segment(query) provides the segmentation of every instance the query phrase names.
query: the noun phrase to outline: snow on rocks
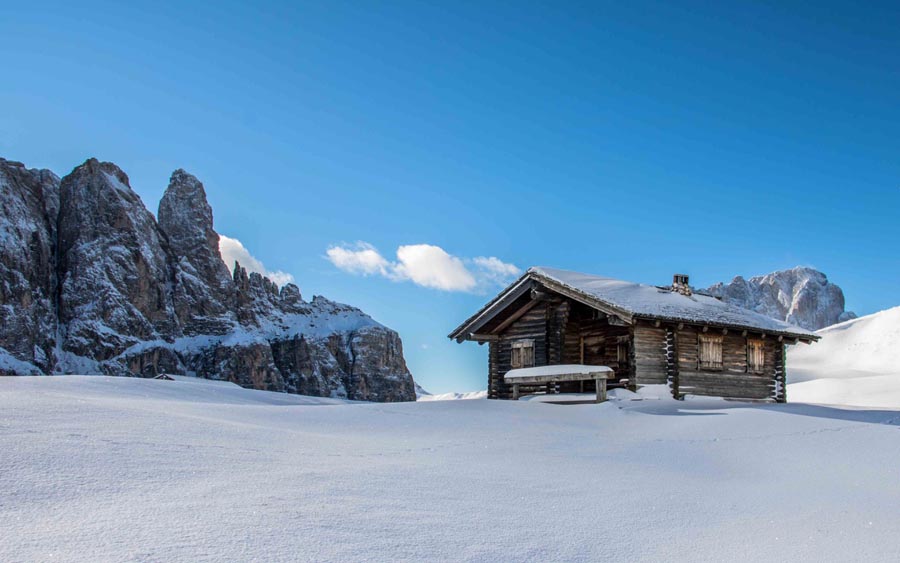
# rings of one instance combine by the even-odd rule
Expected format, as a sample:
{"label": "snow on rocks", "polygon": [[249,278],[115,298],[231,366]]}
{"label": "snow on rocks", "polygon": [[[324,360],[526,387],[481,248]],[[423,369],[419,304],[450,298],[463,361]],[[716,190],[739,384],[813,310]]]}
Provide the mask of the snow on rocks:
{"label": "snow on rocks", "polygon": [[806,329],[816,330],[856,317],[854,313],[845,310],[845,304],[843,292],[840,287],[830,282],[824,273],[808,267],[798,267],[748,279],[738,276],[728,283],[718,283],[702,291],[723,299],[723,300]]}
{"label": "snow on rocks", "polygon": [[17,363],[5,362],[6,369],[11,371],[16,364],[22,368],[22,373],[30,373],[36,365],[41,372],[51,369],[57,326],[55,311],[55,295],[57,284],[54,255],[56,240],[56,218],[59,207],[59,177],[47,170],[27,169],[23,164],[0,158],[0,343]]}
{"label": "snow on rocks", "polygon": [[0,375],[42,375],[41,370],[36,365],[18,359],[3,348],[0,348]]}
{"label": "snow on rocks", "polygon": [[153,217],[130,187],[125,173],[113,164],[90,159],[62,179],[60,186],[59,238],[57,263],[60,287],[58,317],[62,330],[61,348],[80,356],[93,358],[101,363],[114,357],[138,341],[165,338],[177,330],[169,292],[170,283],[168,258],[164,240]]}
{"label": "snow on rocks", "polygon": [[235,264],[231,274],[222,261],[212,215],[203,184],[183,170],[176,170],[161,201],[158,222],[130,186],[127,175],[114,164],[89,159],[60,181],[49,172],[24,169],[23,165],[0,159],[0,199],[5,213],[0,217],[0,304],[0,344],[15,361],[6,361],[0,372],[33,373],[33,365],[43,373],[95,373],[148,376],[166,372],[229,380],[254,388],[373,401],[415,401],[414,383],[405,363],[399,336],[356,308],[317,297],[307,304],[293,283],[280,289],[269,279]]}

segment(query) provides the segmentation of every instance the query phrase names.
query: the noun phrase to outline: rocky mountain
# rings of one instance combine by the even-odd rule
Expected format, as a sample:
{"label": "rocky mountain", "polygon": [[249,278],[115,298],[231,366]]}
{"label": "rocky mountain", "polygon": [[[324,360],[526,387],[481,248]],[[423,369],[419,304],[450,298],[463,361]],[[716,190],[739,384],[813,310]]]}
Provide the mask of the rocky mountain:
{"label": "rocky mountain", "polygon": [[57,217],[59,209],[59,178],[48,170],[29,170],[19,163],[0,160],[0,343],[16,358],[24,359],[27,363],[21,366],[25,371],[45,372],[53,368],[53,353],[57,328],[56,309],[57,272],[55,265],[57,238]]}
{"label": "rocky mountain", "polygon": [[797,267],[792,269],[780,271],[748,279],[738,276],[728,283],[718,283],[702,291],[741,306],[810,330],[816,330],[857,317],[854,313],[845,310],[844,294],[840,287],[828,281],[825,274],[814,269],[806,267]]}
{"label": "rocky mountain", "polygon": [[165,372],[233,381],[247,387],[295,393],[376,401],[415,401],[415,384],[405,364],[400,337],[358,309],[317,297],[305,302],[295,284],[279,287],[269,279],[235,264],[232,273],[222,261],[212,213],[201,181],[183,170],[174,171],[155,218],[130,186],[128,176],[115,165],[90,159],[60,180],[52,171],[27,169],[22,163],[0,160],[0,374],[94,373],[150,377]]}

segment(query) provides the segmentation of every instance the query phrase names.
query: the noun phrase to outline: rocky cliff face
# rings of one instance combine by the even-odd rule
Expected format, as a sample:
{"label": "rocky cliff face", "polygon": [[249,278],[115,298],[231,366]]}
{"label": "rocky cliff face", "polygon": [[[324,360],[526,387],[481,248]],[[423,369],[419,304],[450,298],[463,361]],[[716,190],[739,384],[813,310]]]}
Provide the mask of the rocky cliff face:
{"label": "rocky cliff face", "polygon": [[220,258],[218,233],[214,230],[212,210],[207,201],[205,191],[201,182],[180,168],[172,174],[169,185],[160,202],[157,216],[160,229],[167,239],[169,247],[177,261],[174,265],[174,284],[173,301],[174,311],[181,325],[189,334],[223,334],[234,328],[236,319],[232,306],[235,296],[235,290],[229,270]]}
{"label": "rocky cliff face", "polygon": [[828,281],[825,274],[812,268],[798,267],[793,269],[780,271],[747,279],[737,275],[730,283],[718,283],[702,291],[744,307],[810,330],[816,330],[857,317],[854,313],[845,310],[844,296],[840,287]]}
{"label": "rocky cliff face", "polygon": [[[127,176],[114,165],[91,159],[62,179],[60,186],[60,209],[58,219],[58,259],[59,291],[58,314],[61,331],[61,348],[65,353],[102,362],[113,358],[140,341],[163,339],[177,332],[169,291],[170,285],[170,257],[155,220],[129,185]],[[60,358],[62,371],[74,371],[78,366],[68,366],[66,358]]]}
{"label": "rocky cliff face", "polygon": [[28,170],[23,164],[0,159],[0,344],[16,358],[24,359],[31,365],[21,365],[22,371],[45,372],[53,368],[53,352],[57,327],[55,308],[57,283],[55,263],[56,245],[56,222],[59,206],[59,178],[48,170]]}
{"label": "rocky cliff face", "polygon": [[48,171],[26,169],[22,164],[0,159],[0,322],[0,373],[96,373],[150,377],[165,372],[229,380],[251,388],[375,401],[415,400],[415,385],[405,363],[399,336],[357,309],[318,297],[306,303],[295,284],[279,288],[270,280],[237,264],[231,274],[221,259],[211,211],[202,183],[183,170],[175,170],[159,206],[158,223],[129,185],[128,177],[115,165],[90,159],[61,180]]}

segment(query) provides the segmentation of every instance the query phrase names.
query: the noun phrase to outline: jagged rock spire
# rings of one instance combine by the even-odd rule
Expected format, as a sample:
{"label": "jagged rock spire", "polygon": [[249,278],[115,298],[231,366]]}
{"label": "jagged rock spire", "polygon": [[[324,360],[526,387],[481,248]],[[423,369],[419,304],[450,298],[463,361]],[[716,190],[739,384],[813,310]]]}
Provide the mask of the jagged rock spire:
{"label": "jagged rock spire", "polygon": [[182,169],[177,169],[172,173],[169,184],[159,204],[158,213],[159,227],[165,235],[171,252],[176,259],[174,270],[175,279],[173,301],[177,316],[186,333],[193,334],[207,333],[222,334],[233,328],[236,318],[233,312],[234,302],[234,284],[219,251],[219,236],[213,226],[213,214],[202,183],[195,177]]}

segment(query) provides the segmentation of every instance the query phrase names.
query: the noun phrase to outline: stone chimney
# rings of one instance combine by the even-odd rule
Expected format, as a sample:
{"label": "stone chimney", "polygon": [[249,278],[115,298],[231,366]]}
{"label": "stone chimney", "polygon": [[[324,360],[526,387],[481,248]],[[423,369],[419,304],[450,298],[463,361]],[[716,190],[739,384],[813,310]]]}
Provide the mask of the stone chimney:
{"label": "stone chimney", "polygon": [[674,274],[672,286],[672,290],[687,296],[690,296],[692,293],[689,283],[689,276],[685,274]]}

